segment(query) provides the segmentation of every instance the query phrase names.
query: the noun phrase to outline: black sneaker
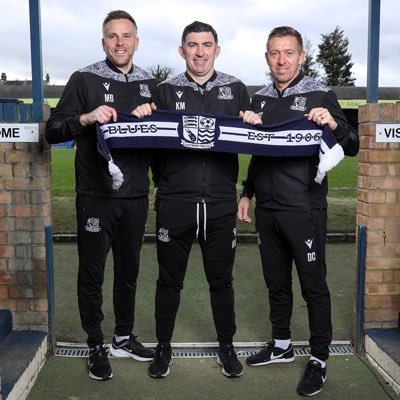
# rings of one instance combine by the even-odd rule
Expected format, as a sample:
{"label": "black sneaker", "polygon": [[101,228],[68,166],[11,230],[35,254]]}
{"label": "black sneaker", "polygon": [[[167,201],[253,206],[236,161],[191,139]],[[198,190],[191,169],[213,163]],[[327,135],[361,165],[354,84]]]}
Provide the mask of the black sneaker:
{"label": "black sneaker", "polygon": [[247,357],[246,359],[246,363],[251,366],[261,366],[270,364],[275,363],[288,363],[294,361],[294,353],[292,343],[286,350],[275,346],[275,341],[271,340],[266,347],[264,347],[254,354]]}
{"label": "black sneaker", "polygon": [[172,363],[172,350],[170,345],[164,344],[158,344],[156,350],[155,355],[149,367],[148,372],[149,376],[153,378],[163,378],[167,376],[170,371],[169,367]]}
{"label": "black sneaker", "polygon": [[96,347],[90,348],[89,352],[88,367],[89,373],[89,377],[96,380],[102,381],[111,379],[113,375],[111,367],[108,358],[108,353],[107,348],[103,345],[96,345]]}
{"label": "black sneaker", "polygon": [[241,362],[238,360],[237,355],[232,344],[226,345],[220,345],[218,353],[217,362],[222,368],[222,373],[226,376],[231,378],[240,377],[243,373],[243,368]]}
{"label": "black sneaker", "polygon": [[114,335],[112,342],[112,346],[110,347],[110,351],[111,355],[118,357],[130,357],[136,360],[141,361],[150,361],[153,359],[155,351],[153,349],[144,347],[137,339],[137,337],[131,334],[129,338],[121,341],[122,342],[117,342]]}
{"label": "black sneaker", "polygon": [[307,364],[304,374],[297,388],[297,394],[304,396],[312,396],[318,394],[322,389],[323,385],[326,380],[326,368],[323,368],[320,363],[315,360],[310,360]]}

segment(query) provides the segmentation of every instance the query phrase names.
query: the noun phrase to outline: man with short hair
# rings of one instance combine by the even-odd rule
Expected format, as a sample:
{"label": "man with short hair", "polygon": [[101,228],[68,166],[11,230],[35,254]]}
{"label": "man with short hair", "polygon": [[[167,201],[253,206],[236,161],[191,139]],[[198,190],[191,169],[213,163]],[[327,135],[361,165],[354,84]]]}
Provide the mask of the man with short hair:
{"label": "man with short hair", "polygon": [[[299,277],[303,298],[307,304],[309,320],[311,357],[296,393],[311,397],[321,391],[326,378],[326,367],[332,335],[330,294],[326,280],[325,248],[327,217],[327,199],[328,183],[326,178],[319,184],[314,181],[320,158],[316,155],[311,157],[272,157],[252,156],[238,209],[238,219],[251,223],[248,213],[251,198],[255,195],[256,199],[255,215],[259,249],[262,261],[264,278],[269,291],[270,317],[272,325],[272,339],[268,345],[246,359],[247,365],[258,366],[295,361],[291,341],[290,323],[293,303],[291,270],[294,260]],[[263,88],[253,96],[252,103],[253,112],[244,113],[244,121],[251,123],[274,124],[306,117],[321,126],[328,125],[343,148],[345,155],[356,156],[359,146],[358,135],[348,123],[332,90],[319,82],[304,75],[300,70],[305,57],[301,35],[293,28],[284,26],[273,29],[268,38],[265,57],[271,72],[273,83]]]}
{"label": "man with short hair", "polygon": [[102,287],[107,256],[111,246],[113,253],[114,271],[113,299],[115,319],[115,330],[110,350],[113,355],[133,358],[140,361],[151,361],[155,350],[143,346],[132,333],[134,322],[135,296],[139,269],[140,254],[148,208],[148,184],[149,154],[145,150],[120,149],[113,151],[112,157],[122,170],[125,180],[117,191],[113,189],[113,181],[108,168],[108,160],[99,152],[96,136],[96,123],[105,123],[117,120],[117,111],[130,112],[138,105],[150,101],[153,90],[158,82],[148,73],[133,63],[133,56],[139,44],[136,23],[130,14],[121,10],[110,12],[104,20],[102,44],[106,55],[106,59],[75,72],[68,82],[57,106],[47,122],[46,138],[50,144],[72,140],[76,141],[75,171],[77,196],[76,201],[79,264],[78,281],[78,301],[82,326],[87,334],[87,343],[89,347],[89,376],[96,380],[106,380],[112,378],[112,370],[108,358],[108,351],[105,346],[101,323],[104,318],[102,311]]}
{"label": "man with short hair", "polygon": [[[156,293],[156,333],[158,341],[155,357],[149,366],[149,375],[154,378],[166,377],[169,373],[169,366],[172,362],[171,341],[192,242],[197,238],[202,251],[204,268],[209,285],[212,311],[219,344],[218,362],[222,367],[222,373],[228,377],[237,377],[243,374],[243,368],[234,350],[233,337],[236,331],[234,305],[234,294],[232,273],[236,246],[236,186],[238,171],[238,154],[210,152],[203,150],[163,150],[160,154],[154,172],[154,179],[157,190],[157,248],[159,271]],[[184,28],[179,53],[186,63],[186,71],[161,83],[155,92],[153,109],[172,110],[220,115],[237,116],[242,112],[250,109],[250,102],[246,86],[235,77],[214,70],[214,62],[220,52],[217,34],[211,25],[196,21]],[[151,107],[147,104],[132,113],[139,117],[151,114]]]}

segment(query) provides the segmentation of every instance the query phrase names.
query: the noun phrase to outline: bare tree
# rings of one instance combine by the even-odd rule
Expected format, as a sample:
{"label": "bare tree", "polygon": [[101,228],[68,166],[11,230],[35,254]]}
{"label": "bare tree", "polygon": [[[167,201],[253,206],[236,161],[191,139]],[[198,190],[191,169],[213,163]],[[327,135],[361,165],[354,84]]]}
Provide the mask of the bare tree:
{"label": "bare tree", "polygon": [[319,73],[318,69],[317,64],[314,60],[314,51],[313,46],[309,38],[305,36],[304,35],[303,44],[303,49],[305,53],[305,60],[303,64],[302,65],[302,70],[304,74],[312,78],[314,78],[318,79],[319,77]]}
{"label": "bare tree", "polygon": [[173,68],[170,67],[157,65],[158,66],[153,66],[149,67],[149,72],[157,79],[161,81],[163,81],[167,79],[174,71]]}

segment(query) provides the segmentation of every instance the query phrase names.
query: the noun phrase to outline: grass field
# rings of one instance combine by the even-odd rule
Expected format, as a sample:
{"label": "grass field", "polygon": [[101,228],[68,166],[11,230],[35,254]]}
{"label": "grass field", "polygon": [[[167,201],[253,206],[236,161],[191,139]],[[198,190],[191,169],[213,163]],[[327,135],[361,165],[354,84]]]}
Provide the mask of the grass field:
{"label": "grass field", "polygon": [[[356,194],[358,159],[347,157],[336,168],[329,173],[329,188],[328,199],[329,203],[328,216],[328,231],[343,232],[355,232]],[[75,188],[74,165],[74,150],[63,148],[52,148],[52,186],[53,202],[52,206],[53,214],[53,230],[55,234],[64,233],[76,233],[75,212]],[[241,189],[241,182],[246,178],[248,163],[250,159],[250,155],[240,155],[239,162],[240,168],[238,182],[238,193]],[[153,233],[155,224],[155,213],[150,210],[146,230],[147,233]],[[255,233],[254,224],[238,224],[238,233]],[[150,196],[150,204],[152,201],[152,193]]]}

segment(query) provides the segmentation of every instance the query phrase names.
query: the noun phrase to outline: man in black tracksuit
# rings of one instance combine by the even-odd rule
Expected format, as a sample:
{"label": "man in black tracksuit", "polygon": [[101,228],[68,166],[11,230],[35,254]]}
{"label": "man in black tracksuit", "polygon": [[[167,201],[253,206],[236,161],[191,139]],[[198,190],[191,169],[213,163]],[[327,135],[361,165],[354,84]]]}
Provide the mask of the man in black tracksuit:
{"label": "man in black tracksuit", "polygon": [[101,326],[104,317],[102,311],[102,288],[106,258],[111,246],[113,252],[114,268],[113,298],[115,318],[115,328],[112,346],[110,350],[112,354],[147,362],[153,358],[154,350],[145,348],[132,333],[134,322],[135,296],[141,247],[147,215],[149,183],[148,179],[149,155],[143,150],[114,150],[112,156],[123,172],[124,181],[118,191],[112,189],[112,180],[105,157],[99,152],[96,137],[96,123],[104,123],[117,118],[117,111],[131,112],[138,105],[150,101],[154,89],[158,82],[150,74],[133,64],[133,55],[138,46],[137,27],[132,17],[124,11],[114,11],[109,13],[103,23],[103,48],[108,58],[73,73],[56,108],[47,122],[46,137],[49,143],[57,143],[74,139],[76,143],[75,171],[77,196],[76,201],[79,263],[78,284],[78,300],[82,326],[88,336],[87,343],[90,348],[89,359],[89,376],[99,381],[112,378],[112,371],[109,363]]}
{"label": "man in black tracksuit", "polygon": [[[293,300],[291,284],[292,261],[295,262],[301,286],[302,295],[307,304],[309,318],[311,358],[297,389],[298,394],[308,396],[316,394],[321,390],[326,377],[326,366],[332,334],[330,295],[326,280],[325,247],[327,216],[327,199],[328,183],[326,177],[320,186],[315,180],[319,159],[317,155],[313,157],[280,158],[252,156],[238,209],[238,219],[249,222],[248,211],[251,197],[256,196],[256,227],[265,281],[269,291],[270,317],[272,325],[272,339],[267,346],[245,360],[249,365],[255,366],[294,361],[294,355],[291,343],[290,323]],[[303,117],[312,120],[321,126],[327,124],[333,131],[338,143],[342,146],[346,155],[356,156],[359,145],[358,136],[346,120],[333,91],[315,80],[304,76],[299,69],[304,59],[302,39],[297,31],[289,27],[279,27],[272,31],[267,42],[266,58],[274,81],[256,93],[252,100],[253,111],[261,116],[255,123],[272,124]],[[253,119],[255,114],[247,113],[245,122],[250,114]]]}
{"label": "man in black tracksuit", "polygon": [[[169,365],[172,361],[170,345],[191,247],[197,236],[201,248],[206,276],[209,284],[213,316],[220,345],[218,361],[222,368],[223,375],[234,378],[243,374],[242,366],[236,356],[232,342],[236,329],[234,307],[234,291],[232,285],[232,273],[236,244],[236,185],[238,170],[238,158],[236,154],[208,152],[204,150],[163,150],[154,169],[154,178],[157,189],[157,249],[159,268],[156,295],[156,331],[158,342],[155,358],[150,365],[149,376],[156,378],[166,377],[169,372]],[[156,107],[160,109],[235,116],[239,116],[240,111],[250,110],[250,102],[246,87],[241,81],[229,75],[214,70],[214,61],[220,52],[216,32],[210,25],[195,21],[184,29],[179,53],[186,61],[186,72],[162,83],[157,88],[154,99]],[[147,105],[133,115],[142,116],[150,114],[151,108]]]}

